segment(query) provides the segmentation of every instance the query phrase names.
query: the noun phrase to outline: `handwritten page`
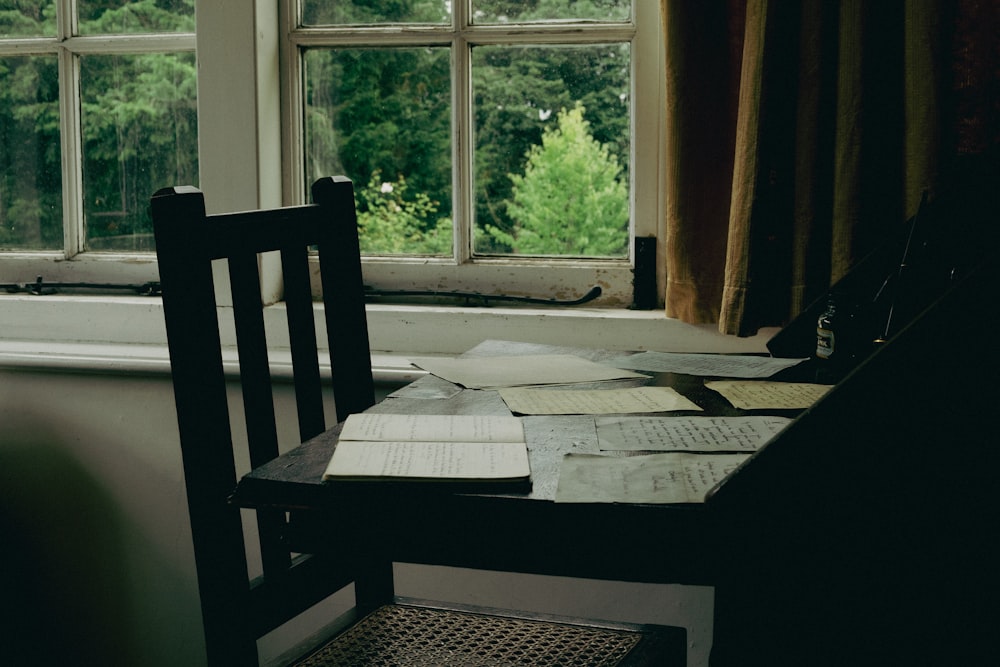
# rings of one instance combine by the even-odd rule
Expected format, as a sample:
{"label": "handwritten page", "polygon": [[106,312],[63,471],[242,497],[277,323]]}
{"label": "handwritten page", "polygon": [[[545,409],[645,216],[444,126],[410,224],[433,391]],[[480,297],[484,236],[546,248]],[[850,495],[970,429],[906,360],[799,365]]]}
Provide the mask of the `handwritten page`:
{"label": "handwritten page", "polygon": [[467,388],[478,389],[494,389],[506,387],[578,383],[622,379],[643,379],[647,377],[642,374],[591,361],[574,355],[554,354],[550,355],[529,355],[449,358],[445,357],[419,357],[410,359],[411,363],[437,376]]}
{"label": "handwritten page", "polygon": [[732,377],[741,378],[763,378],[799,364],[806,359],[791,359],[763,356],[685,353],[674,353],[647,351],[610,360],[608,363],[621,368],[654,372],[671,372],[702,376]]}
{"label": "handwritten page", "polygon": [[355,414],[348,418],[323,477],[325,481],[423,480],[430,481],[452,480],[513,481],[530,479],[530,467],[522,422],[517,417],[493,416]]}
{"label": "handwritten page", "polygon": [[750,454],[714,454],[658,453],[648,455],[623,457],[582,454],[569,454],[564,457],[560,469],[555,501],[565,503],[703,503],[707,493],[748,458]]}
{"label": "handwritten page", "polygon": [[340,441],[324,475],[324,480],[406,479],[415,480],[515,480],[527,478],[531,473],[524,443],[448,442],[390,442]]}
{"label": "handwritten page", "polygon": [[598,417],[596,423],[600,450],[635,451],[657,451],[732,452],[757,450],[790,422],[789,418],[770,416],[725,417],[679,416],[661,417],[644,416],[640,417]]}
{"label": "handwritten page", "polygon": [[735,381],[721,380],[706,382],[705,386],[721,394],[736,408],[745,409],[797,409],[810,407],[830,390],[831,386],[819,384],[774,382],[768,381]]}
{"label": "handwritten page", "polygon": [[339,440],[382,441],[402,441],[487,442],[525,442],[522,422],[519,418],[507,416],[437,415],[419,415],[361,413],[350,415],[345,422]]}
{"label": "handwritten page", "polygon": [[517,414],[617,414],[680,411],[684,410],[701,411],[699,406],[669,387],[637,387],[624,389],[584,390],[565,390],[522,388],[500,389],[499,394],[511,411]]}

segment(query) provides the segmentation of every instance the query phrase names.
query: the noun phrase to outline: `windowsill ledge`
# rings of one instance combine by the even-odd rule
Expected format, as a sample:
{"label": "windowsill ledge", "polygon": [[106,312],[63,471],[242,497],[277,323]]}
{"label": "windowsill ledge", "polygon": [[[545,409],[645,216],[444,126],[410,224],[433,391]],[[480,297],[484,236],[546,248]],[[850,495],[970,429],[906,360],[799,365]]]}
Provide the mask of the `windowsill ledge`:
{"label": "windowsill ledge", "polygon": [[[665,318],[661,312],[587,308],[547,308],[457,307],[375,304],[367,306],[373,361],[382,380],[406,381],[414,377],[407,355],[458,354],[488,338],[571,346],[626,350],[657,350],[683,352],[762,352],[774,329],[762,330],[756,337],[740,338],[718,334],[713,325],[696,326]],[[103,370],[111,372],[163,372],[168,369],[161,301],[156,297],[0,295],[0,367]],[[284,306],[279,304],[264,309],[266,326],[276,343],[273,364],[284,366]],[[225,329],[224,309],[221,318]]]}

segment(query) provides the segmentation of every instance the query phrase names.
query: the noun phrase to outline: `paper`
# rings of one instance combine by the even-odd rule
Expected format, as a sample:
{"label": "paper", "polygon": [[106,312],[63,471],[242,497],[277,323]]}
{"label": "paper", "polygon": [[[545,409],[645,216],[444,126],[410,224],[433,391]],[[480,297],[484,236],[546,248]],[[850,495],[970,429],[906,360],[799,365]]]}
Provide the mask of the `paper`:
{"label": "paper", "polygon": [[400,415],[362,413],[349,416],[323,477],[325,481],[346,480],[422,480],[431,481],[454,480],[527,480],[531,475],[522,423],[518,418],[502,416]]}
{"label": "paper", "polygon": [[494,389],[505,387],[577,383],[621,379],[647,379],[646,375],[590,361],[573,355],[530,355],[450,358],[444,357],[430,357],[410,358],[411,363],[437,376],[464,387],[474,389]]}
{"label": "paper", "polygon": [[760,381],[735,381],[721,380],[704,383],[706,387],[720,393],[736,408],[745,409],[798,409],[810,407],[831,389],[830,385]]}
{"label": "paper", "polygon": [[391,442],[341,441],[338,445],[324,476],[324,480],[350,479],[355,480],[371,479],[454,480],[512,480],[528,478],[530,471],[524,443],[508,442]]}
{"label": "paper", "polygon": [[677,416],[661,417],[598,417],[596,423],[600,450],[635,451],[653,451],[732,452],[757,450],[790,422],[789,418],[768,416],[728,417]]}
{"label": "paper", "polygon": [[555,501],[565,503],[703,503],[707,493],[748,458],[750,454],[714,454],[658,453],[648,455],[623,457],[581,454],[570,454],[565,456],[561,465]]}
{"label": "paper", "polygon": [[758,378],[767,377],[805,361],[805,359],[774,358],[765,356],[683,353],[672,353],[648,351],[617,358],[606,362],[621,368],[653,372],[671,372],[702,376],[732,377],[741,378]]}
{"label": "paper", "polygon": [[521,420],[515,417],[504,416],[434,415],[409,415],[369,413],[349,414],[341,432],[339,440],[386,441],[410,440],[414,441],[479,442],[523,442],[525,438]]}
{"label": "paper", "polygon": [[568,390],[520,388],[500,389],[499,394],[511,411],[518,414],[612,414],[662,412],[687,410],[698,411],[703,409],[670,387],[637,387],[624,389],[582,390]]}

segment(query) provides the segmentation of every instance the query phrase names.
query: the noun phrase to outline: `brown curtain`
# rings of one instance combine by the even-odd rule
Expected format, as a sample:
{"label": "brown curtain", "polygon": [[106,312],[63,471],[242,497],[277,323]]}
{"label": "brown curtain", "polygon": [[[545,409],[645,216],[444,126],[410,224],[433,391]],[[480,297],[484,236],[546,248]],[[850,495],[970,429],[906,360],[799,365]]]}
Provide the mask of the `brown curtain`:
{"label": "brown curtain", "polygon": [[667,63],[667,186],[666,293],[667,315],[692,323],[717,323],[724,334],[751,335],[762,326],[781,326],[819,296],[855,263],[914,214],[925,190],[934,196],[961,155],[996,155],[998,128],[998,0],[939,0],[866,2],[862,0],[782,2],[763,0],[661,0]]}

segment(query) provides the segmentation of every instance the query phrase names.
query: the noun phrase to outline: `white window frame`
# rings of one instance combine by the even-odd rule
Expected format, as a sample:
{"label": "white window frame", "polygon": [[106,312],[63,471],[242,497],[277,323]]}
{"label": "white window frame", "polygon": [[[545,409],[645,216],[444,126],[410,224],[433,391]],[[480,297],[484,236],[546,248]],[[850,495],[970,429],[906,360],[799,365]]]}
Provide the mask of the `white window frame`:
{"label": "white window frame", "polygon": [[196,36],[190,33],[158,34],[79,35],[75,0],[57,0],[57,32],[56,36],[0,39],[0,56],[53,56],[58,59],[63,220],[63,249],[47,251],[0,251],[0,283],[28,283],[40,276],[46,282],[142,284],[158,280],[155,258],[151,253],[84,252],[84,229],[80,76],[79,58],[85,55],[108,54],[137,54],[159,52],[195,52]]}
{"label": "white window frame", "polygon": [[[346,46],[370,43],[375,39],[384,46],[450,46],[452,50],[453,205],[455,228],[453,258],[403,257],[367,257],[364,261],[365,284],[377,289],[453,291],[566,299],[578,298],[595,285],[602,287],[602,296],[591,305],[626,307],[633,303],[634,237],[655,237],[658,257],[663,257],[665,237],[663,187],[664,62],[658,2],[635,0],[632,19],[624,23],[597,25],[589,22],[518,25],[472,25],[467,2],[452,2],[453,26],[413,25],[321,27],[298,28],[298,0],[281,0],[281,24],[284,201],[300,204],[307,189],[304,171],[302,49],[312,46]],[[515,257],[474,257],[469,219],[473,207],[471,149],[473,144],[470,72],[471,46],[483,44],[533,43],[581,43],[581,34],[586,35],[584,42],[631,41],[632,48],[631,120],[632,124],[630,257],[620,260],[550,260]],[[662,301],[666,276],[661,261],[655,264],[656,293]]]}
{"label": "white window frame", "polygon": [[[39,275],[47,282],[79,282],[142,284],[159,278],[154,254],[79,252],[82,213],[77,55],[87,53],[197,50],[198,69],[199,185],[205,192],[209,213],[300,203],[304,190],[301,161],[294,157],[300,134],[294,109],[289,109],[289,78],[282,87],[281,67],[290,63],[291,40],[281,41],[280,34],[290,22],[293,0],[257,0],[224,4],[215,0],[196,0],[197,35],[140,35],[116,37],[96,36],[6,40],[0,55],[57,54],[61,62],[64,216],[72,237],[61,252],[0,252],[0,283],[32,282]],[[449,261],[367,259],[365,263],[365,282],[384,289],[436,289],[573,298],[593,285],[601,285],[605,295],[592,305],[619,307],[632,305],[632,261],[529,261],[513,258]],[[624,29],[634,30],[632,119],[634,136],[632,162],[632,228],[634,236],[656,238],[656,256],[662,259],[665,245],[663,132],[665,112],[662,39],[658,3],[636,0],[635,17]],[[280,299],[280,281],[264,257],[262,271],[268,301]],[[663,261],[656,261],[656,294],[663,298],[665,280]],[[59,0],[65,17],[74,0]],[[60,24],[60,35],[71,35],[71,26]],[[399,39],[413,37],[402,29]]]}

